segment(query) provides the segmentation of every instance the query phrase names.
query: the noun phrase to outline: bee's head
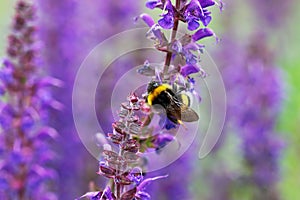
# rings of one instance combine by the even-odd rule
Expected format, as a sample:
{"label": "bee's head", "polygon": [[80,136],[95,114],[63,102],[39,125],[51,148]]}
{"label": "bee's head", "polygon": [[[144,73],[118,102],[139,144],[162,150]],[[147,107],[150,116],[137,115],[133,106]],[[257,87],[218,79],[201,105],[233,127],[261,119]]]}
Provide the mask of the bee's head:
{"label": "bee's head", "polygon": [[155,81],[151,81],[148,85],[147,90],[148,93],[150,93],[156,88],[161,85],[159,82]]}

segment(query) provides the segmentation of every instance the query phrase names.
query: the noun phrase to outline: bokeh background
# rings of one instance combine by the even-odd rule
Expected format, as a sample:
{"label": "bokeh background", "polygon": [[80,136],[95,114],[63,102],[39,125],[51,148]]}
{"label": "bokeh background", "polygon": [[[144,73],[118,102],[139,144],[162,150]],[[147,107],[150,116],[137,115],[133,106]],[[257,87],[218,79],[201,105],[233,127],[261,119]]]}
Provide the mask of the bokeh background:
{"label": "bokeh background", "polygon": [[[238,1],[224,0],[225,8],[221,13],[217,7],[213,9],[213,20],[211,27],[220,39],[218,43],[212,39],[204,41],[208,51],[222,74],[227,93],[228,109],[225,126],[219,141],[211,153],[200,161],[197,156],[197,142],[179,159],[166,168],[156,173],[161,174],[169,173],[169,178],[153,184],[149,189],[153,199],[198,199],[209,200],[230,199],[235,200],[272,199],[294,200],[300,198],[300,160],[300,136],[298,128],[300,121],[300,68],[299,54],[300,50],[300,29],[298,25],[300,17],[300,3],[295,0],[280,1],[276,0],[244,0]],[[54,189],[59,199],[73,199],[87,192],[92,181],[101,187],[105,186],[105,179],[97,175],[98,161],[92,157],[82,144],[77,134],[72,117],[72,91],[75,75],[84,58],[96,45],[115,34],[131,28],[142,27],[142,23],[134,23],[133,18],[143,12],[151,13],[157,20],[159,12],[145,10],[144,1],[130,0],[96,0],[83,1],[61,0],[36,1],[38,16],[37,22],[38,33],[41,43],[40,53],[45,73],[61,80],[65,83],[63,87],[51,90],[53,97],[65,105],[64,111],[50,111],[50,125],[58,130],[60,136],[53,146],[58,156],[55,165],[58,175]],[[98,87],[99,92],[96,97],[96,107],[100,123],[105,133],[110,131],[115,110],[111,110],[109,96],[119,78],[134,66],[141,65],[146,59],[159,62],[160,57],[150,51],[139,51],[120,57],[107,69]],[[7,40],[14,14],[15,0],[2,0],[0,8],[0,57],[6,57]],[[142,35],[131,42],[142,43],[147,38]],[[203,91],[203,105],[207,105],[205,98],[209,96]],[[84,115],[88,127],[89,117]],[[87,77],[87,81],[91,78],[96,78],[97,72],[94,77]],[[205,112],[201,117],[205,120]],[[117,49],[119,44],[113,44]]]}

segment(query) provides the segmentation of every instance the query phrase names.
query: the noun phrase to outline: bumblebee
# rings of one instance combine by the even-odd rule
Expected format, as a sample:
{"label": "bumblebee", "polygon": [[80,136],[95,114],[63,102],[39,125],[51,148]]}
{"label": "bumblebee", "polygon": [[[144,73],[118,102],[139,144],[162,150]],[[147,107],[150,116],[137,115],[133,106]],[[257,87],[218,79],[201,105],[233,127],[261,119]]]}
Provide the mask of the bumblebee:
{"label": "bumblebee", "polygon": [[192,109],[188,106],[188,104],[183,103],[183,99],[189,100],[187,97],[181,96],[175,93],[169,85],[165,84],[159,84],[161,83],[155,81],[151,81],[148,85],[147,90],[147,94],[148,92],[146,99],[147,102],[150,106],[159,105],[164,109],[169,120],[170,120],[176,124],[182,124],[182,121],[186,122],[190,122],[197,121],[199,118],[197,113]]}

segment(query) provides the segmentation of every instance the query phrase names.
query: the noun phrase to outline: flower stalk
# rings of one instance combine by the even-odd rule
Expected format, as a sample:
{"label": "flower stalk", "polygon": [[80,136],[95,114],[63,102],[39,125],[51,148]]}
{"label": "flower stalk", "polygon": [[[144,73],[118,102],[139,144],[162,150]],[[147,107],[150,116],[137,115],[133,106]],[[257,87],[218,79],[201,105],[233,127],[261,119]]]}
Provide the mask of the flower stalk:
{"label": "flower stalk", "polygon": [[38,64],[38,56],[37,39],[35,36],[36,29],[35,22],[35,8],[32,4],[19,0],[16,5],[16,13],[12,28],[12,32],[8,38],[7,58],[5,58],[0,69],[0,79],[1,95],[0,108],[1,112],[0,121],[0,181],[1,185],[0,196],[1,199],[16,199],[20,200],[33,199],[39,199],[46,195],[53,198],[54,200],[55,196],[49,184],[51,181],[56,179],[56,172],[51,168],[54,155],[50,143],[57,135],[56,130],[51,127],[47,126],[47,114],[50,109],[55,108],[60,109],[61,105],[51,97],[49,87],[54,86],[61,86],[61,82],[51,77],[46,77],[42,76],[42,70]]}
{"label": "flower stalk", "polygon": [[[171,35],[171,42],[175,40],[176,39],[177,29],[178,31],[179,19],[179,14],[180,13],[176,12],[175,11],[174,24]],[[172,51],[168,51],[166,56],[164,68],[163,73],[163,78],[164,76],[164,75],[168,73],[170,64],[171,64],[171,61],[173,52]],[[180,6],[180,0],[176,0],[176,7],[175,5],[176,10],[179,10]]]}
{"label": "flower stalk", "polygon": [[[150,178],[145,178],[145,170],[147,167],[143,161],[143,153],[147,152],[154,148],[157,154],[170,142],[174,140],[181,121],[162,114],[158,115],[160,119],[158,124],[152,120],[154,115],[152,104],[152,100],[158,96],[153,94],[152,98],[148,98],[153,91],[163,83],[168,83],[173,88],[168,91],[177,99],[182,91],[190,92],[198,98],[199,96],[194,88],[195,81],[191,75],[197,75],[204,77],[204,72],[199,65],[200,55],[204,47],[196,42],[206,37],[214,36],[213,31],[205,27],[211,22],[210,12],[206,8],[216,4],[213,0],[194,0],[188,1],[176,0],[175,7],[170,0],[150,0],[145,4],[148,8],[152,9],[156,8],[161,9],[163,13],[157,23],[147,14],[142,14],[138,17],[143,20],[150,28],[146,36],[155,42],[155,46],[158,51],[167,52],[163,66],[152,65],[146,60],[144,66],[137,70],[139,74],[147,76],[152,79],[148,83],[147,93],[142,97],[133,92],[128,97],[126,102],[122,103],[119,113],[119,120],[112,124],[113,132],[106,135],[110,143],[107,140],[103,146],[103,157],[101,160],[98,174],[109,178],[111,184],[106,186],[103,190],[87,193],[80,198],[87,197],[94,200],[107,199],[113,200],[150,199],[150,195],[145,191],[147,186],[155,180],[167,177],[167,175]],[[197,30],[194,34],[188,33],[177,39],[177,33],[180,20],[181,21],[188,24],[189,31]],[[187,121],[191,122],[198,120],[198,114],[190,109],[190,116],[186,116]],[[163,32],[162,29],[172,29],[170,41],[168,41]],[[200,22],[204,27],[200,28]],[[183,101],[178,99],[177,103]],[[115,146],[110,146],[111,142]],[[161,102],[162,105],[167,102]]]}

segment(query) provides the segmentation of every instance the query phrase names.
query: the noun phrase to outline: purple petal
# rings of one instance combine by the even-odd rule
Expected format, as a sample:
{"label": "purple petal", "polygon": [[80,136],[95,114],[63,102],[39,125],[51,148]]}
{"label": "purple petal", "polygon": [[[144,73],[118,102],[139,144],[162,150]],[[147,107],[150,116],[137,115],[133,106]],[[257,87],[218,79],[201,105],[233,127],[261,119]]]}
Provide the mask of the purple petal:
{"label": "purple petal", "polygon": [[140,192],[137,192],[136,196],[140,198],[142,200],[150,200],[151,198],[151,197],[148,193],[139,191]]}
{"label": "purple petal", "polygon": [[157,7],[162,5],[162,4],[160,0],[150,0],[146,2],[146,7],[150,9],[153,9]]}
{"label": "purple petal", "polygon": [[64,84],[63,81],[62,81],[58,79],[53,77],[48,76],[46,77],[45,77],[39,81],[39,84],[41,87],[50,86],[63,87]]}
{"label": "purple petal", "polygon": [[58,135],[58,133],[54,128],[45,126],[44,127],[43,126],[39,132],[38,131],[37,138],[42,139],[47,139],[45,138],[53,139],[57,137]]}
{"label": "purple petal", "polygon": [[155,23],[152,17],[149,15],[145,13],[142,14],[138,17],[140,18],[150,27],[152,27]]}
{"label": "purple petal", "polygon": [[30,130],[33,126],[35,121],[33,119],[31,116],[23,116],[21,123],[21,127],[24,132],[25,130],[25,132]]}
{"label": "purple petal", "polygon": [[40,165],[34,164],[36,165],[31,166],[31,171],[30,169],[31,175],[36,174],[41,178],[50,179],[55,179],[58,175],[56,170],[49,168],[41,167]]}
{"label": "purple petal", "polygon": [[5,60],[3,63],[3,67],[1,66],[0,76],[0,80],[5,84],[7,85],[8,84],[12,83],[14,81],[13,74],[13,66],[9,61]]}
{"label": "purple petal", "polygon": [[193,18],[193,19],[188,20],[188,29],[192,31],[195,30],[200,26],[196,19],[197,18]]}
{"label": "purple petal", "polygon": [[209,37],[214,35],[214,33],[211,29],[207,28],[201,28],[203,29],[199,29],[192,37],[193,41],[197,41],[206,37]]}
{"label": "purple petal", "polygon": [[190,84],[194,85],[195,83],[195,79],[190,77],[187,78],[189,79],[187,79]]}
{"label": "purple petal", "polygon": [[173,15],[167,14],[166,14],[162,16],[164,17],[159,20],[158,19],[158,23],[162,28],[167,29],[171,29],[173,27],[174,21]]}
{"label": "purple petal", "polygon": [[212,18],[211,16],[205,16],[200,18],[204,26],[207,26],[210,22]]}
{"label": "purple petal", "polygon": [[213,0],[199,0],[199,2],[202,8],[204,8],[215,5],[215,1]]}
{"label": "purple petal", "polygon": [[75,200],[78,200],[83,198],[87,198],[86,197],[93,199],[91,198],[96,198],[98,195],[100,199],[100,197],[102,193],[103,192],[97,191],[95,192],[88,192],[83,195]]}
{"label": "purple petal", "polygon": [[201,102],[202,98],[201,97],[198,93],[198,92],[195,91],[195,89],[192,89],[191,91],[193,95],[198,101],[199,102]]}
{"label": "purple petal", "polygon": [[174,140],[175,138],[175,137],[169,134],[159,134],[155,136],[157,137],[156,138],[154,142],[156,146],[157,145],[160,148],[164,147],[166,144]]}
{"label": "purple petal", "polygon": [[6,89],[4,85],[0,82],[0,96],[4,95],[6,91]]}
{"label": "purple petal", "polygon": [[199,51],[205,47],[202,45],[196,44],[198,43],[191,42],[185,46],[185,49],[191,51]]}
{"label": "purple petal", "polygon": [[115,198],[109,186],[107,186],[104,191],[104,193],[107,199],[110,200],[115,200]]}
{"label": "purple petal", "polygon": [[173,8],[172,2],[169,0],[167,0],[165,4],[165,9],[169,11],[169,12],[173,14],[174,13]]}
{"label": "purple petal", "polygon": [[223,11],[225,4],[222,0],[220,0],[218,5],[221,12],[222,11]]}
{"label": "purple petal", "polygon": [[197,0],[193,0],[187,5],[184,15],[187,17],[193,16],[197,18],[198,18],[203,14],[202,9],[198,1]]}
{"label": "purple petal", "polygon": [[187,49],[188,50],[184,49],[183,53],[185,57],[186,61],[186,63],[191,64],[196,64],[198,62],[197,57],[197,56],[192,53]]}
{"label": "purple petal", "polygon": [[164,46],[167,45],[168,42],[164,34],[161,30],[161,28],[158,24],[154,24],[147,33],[146,36],[149,39],[157,41],[160,45],[160,46]]}
{"label": "purple petal", "polygon": [[140,184],[143,179],[144,178],[142,174],[142,170],[140,168],[136,167],[134,168],[130,171],[130,172],[128,176],[129,179],[137,184],[137,185]]}
{"label": "purple petal", "polygon": [[137,188],[137,191],[144,191],[148,185],[150,185],[153,181],[164,178],[168,177],[168,175],[163,175],[165,176],[159,176],[151,178],[148,178],[143,181]]}
{"label": "purple petal", "polygon": [[186,65],[182,67],[181,66],[180,72],[182,76],[186,77],[191,74],[199,72],[200,70],[197,66],[191,65]]}
{"label": "purple petal", "polygon": [[2,130],[5,130],[11,128],[12,124],[13,117],[15,116],[15,112],[11,105],[7,104],[2,104],[1,106],[0,104],[0,109],[1,113],[0,118],[0,128],[1,126]]}
{"label": "purple petal", "polygon": [[180,41],[176,40],[175,40],[172,45],[172,50],[176,52],[177,53],[181,53],[182,51],[182,45]]}
{"label": "purple petal", "polygon": [[2,190],[4,190],[8,188],[9,187],[9,183],[8,182],[4,177],[0,177],[0,186]]}
{"label": "purple petal", "polygon": [[168,130],[175,128],[177,128],[177,124],[176,124],[169,119],[168,117],[162,116],[161,117],[159,121],[159,123],[160,127],[164,128]]}
{"label": "purple petal", "polygon": [[184,11],[184,16],[186,20],[188,23],[188,29],[191,30],[196,30],[199,26],[199,22],[198,22],[203,15],[204,17],[204,14],[200,5],[198,1],[196,0],[192,0],[187,6],[185,12]]}

